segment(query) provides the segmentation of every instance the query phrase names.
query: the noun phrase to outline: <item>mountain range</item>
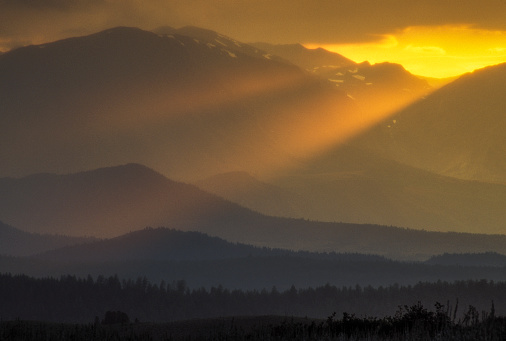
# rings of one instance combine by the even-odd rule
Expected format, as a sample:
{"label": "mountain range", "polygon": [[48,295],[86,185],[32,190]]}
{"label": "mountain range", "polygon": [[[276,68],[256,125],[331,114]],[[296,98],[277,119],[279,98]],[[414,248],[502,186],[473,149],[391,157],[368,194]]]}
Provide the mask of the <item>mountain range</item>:
{"label": "mountain range", "polygon": [[[231,241],[263,246],[299,250],[373,253],[401,259],[419,259],[440,253],[500,251],[504,249],[506,185],[503,97],[505,65],[494,66],[468,74],[437,90],[395,63],[357,64],[338,54],[296,46],[275,47],[263,44],[246,44],[212,31],[190,26],[177,29],[164,26],[151,32],[129,27],[118,27],[86,36],[15,49],[0,55],[0,160],[0,221],[27,232],[76,236],[114,237],[149,226],[202,232]],[[213,194],[201,191],[190,182]]]}
{"label": "mountain range", "polygon": [[[266,214],[326,221],[382,224],[441,231],[504,233],[505,225],[504,144],[501,85],[504,67],[498,66],[475,72],[433,92],[426,83],[395,64],[350,64],[346,58],[334,53],[307,49],[300,45],[276,48],[293,52],[275,56],[273,46],[246,44],[212,31],[190,26],[177,29],[165,27],[149,32],[134,28],[118,27],[91,35],[13,50],[0,56],[0,99],[3,107],[0,125],[0,175],[15,177],[43,172],[64,174],[134,162],[146,165],[173,179],[197,183],[204,188]],[[238,183],[243,180],[225,177],[218,186],[206,180],[227,172],[231,174],[248,174],[263,185],[261,197]],[[58,233],[89,234],[102,228],[92,224],[77,228],[61,227]],[[309,72],[300,58],[321,66],[330,65],[325,72]],[[132,222],[132,230],[150,224],[157,227],[161,220]],[[405,107],[419,96],[425,97],[394,115],[394,107]]]}
{"label": "mountain range", "polygon": [[27,232],[61,234],[77,236],[114,237],[149,226],[154,227],[165,227],[186,231],[198,231],[230,241],[275,248],[324,252],[345,252],[376,254],[399,259],[424,259],[430,256],[447,252],[502,252],[506,246],[506,236],[477,234],[431,232],[368,224],[330,223],[299,219],[268,216],[250,210],[212,194],[203,191],[192,185],[173,181],[144,166],[135,163],[66,175],[42,174],[15,179],[7,178],[0,179],[0,220]]}
{"label": "mountain range", "polygon": [[[205,288],[223,286],[230,289],[264,290],[274,287],[283,290],[293,287],[315,287],[327,284],[341,286],[370,285],[374,286],[399,284],[403,285],[414,284],[420,281],[486,279],[500,281],[505,279],[504,266],[493,261],[505,256],[490,253],[486,258],[481,255],[445,255],[432,258],[426,262],[401,262],[389,260],[379,256],[351,253],[318,253],[254,247],[246,244],[231,243],[219,238],[195,232],[185,232],[162,228],[148,228],[113,238],[70,245],[27,257],[14,257],[0,256],[0,266],[5,272],[41,277],[56,277],[72,274],[81,277],[115,276],[122,279],[144,278],[156,282],[164,281],[179,286],[189,285],[193,288]],[[454,263],[445,264],[444,258],[453,257]],[[464,260],[472,265],[459,263],[458,259]],[[479,266],[473,260],[481,262]]]}

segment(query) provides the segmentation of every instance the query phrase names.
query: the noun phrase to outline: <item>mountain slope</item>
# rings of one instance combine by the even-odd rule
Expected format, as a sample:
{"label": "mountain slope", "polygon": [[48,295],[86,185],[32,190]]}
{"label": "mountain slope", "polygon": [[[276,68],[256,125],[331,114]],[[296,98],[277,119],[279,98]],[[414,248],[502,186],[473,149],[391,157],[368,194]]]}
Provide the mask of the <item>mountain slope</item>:
{"label": "mountain slope", "polygon": [[441,174],[464,179],[506,183],[506,133],[506,116],[503,109],[506,105],[504,91],[506,84],[506,63],[474,71],[443,87],[425,98],[393,116],[357,139],[356,144],[379,153],[384,156],[412,166],[430,170]]}
{"label": "mountain slope", "polygon": [[[204,31],[211,35],[210,41],[180,34],[157,34],[134,28],[118,27],[87,36],[73,38],[37,46],[23,47],[4,54],[0,57],[0,101],[3,107],[0,122],[0,159],[4,160],[0,166],[0,176],[16,176],[44,172],[61,173],[134,162],[146,164],[174,177],[184,179],[208,176],[218,172],[242,169],[268,170],[281,165],[315,147],[300,144],[300,137],[307,140],[321,124],[335,122],[336,113],[347,112],[355,106],[343,93],[331,88],[293,65],[270,59],[254,53],[245,45],[240,46],[214,33],[193,28],[181,29],[200,36]],[[327,137],[332,139],[339,131],[337,126]]]}

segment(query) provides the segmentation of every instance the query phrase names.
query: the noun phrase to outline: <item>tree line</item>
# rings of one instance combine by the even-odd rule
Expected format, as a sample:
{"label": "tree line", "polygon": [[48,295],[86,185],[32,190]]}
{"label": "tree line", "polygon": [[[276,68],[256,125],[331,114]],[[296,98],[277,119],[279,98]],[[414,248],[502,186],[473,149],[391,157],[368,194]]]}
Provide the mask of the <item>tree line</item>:
{"label": "tree line", "polygon": [[421,282],[415,285],[402,286],[374,287],[369,286],[339,287],[327,285],[311,288],[298,289],[293,286],[287,290],[281,291],[273,287],[269,289],[244,291],[227,289],[220,286],[207,289],[190,289],[184,280],[167,283],[163,281],[157,284],[152,283],[144,277],[134,279],[121,279],[117,276],[103,277],[105,276],[79,278],[74,276],[63,276],[59,278],[35,278],[22,275],[0,274],[0,319],[5,321],[14,319],[62,322],[90,322],[109,311],[119,311],[125,313],[130,319],[144,322],[155,321],[162,322],[200,318],[210,318],[224,316],[248,316],[271,315],[324,318],[335,312],[340,315],[346,312],[353,313],[357,316],[387,316],[395,313],[399,306],[414,304],[418,302],[429,306],[437,302],[442,302],[458,316],[463,314],[470,305],[479,310],[489,310],[493,301],[497,315],[506,315],[506,282],[478,281],[473,280],[452,282]]}

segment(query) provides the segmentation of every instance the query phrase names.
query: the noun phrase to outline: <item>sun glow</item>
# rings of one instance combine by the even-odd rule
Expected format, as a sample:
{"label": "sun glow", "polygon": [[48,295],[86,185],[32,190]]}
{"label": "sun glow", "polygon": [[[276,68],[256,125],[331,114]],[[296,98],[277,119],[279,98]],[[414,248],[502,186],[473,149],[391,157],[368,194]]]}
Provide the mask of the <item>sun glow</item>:
{"label": "sun glow", "polygon": [[383,36],[377,42],[357,44],[304,44],[309,48],[323,47],[328,50],[339,53],[358,62],[367,61],[374,63],[387,61],[401,64],[409,71],[414,74],[430,77],[442,78],[455,76],[487,66],[506,62],[506,31],[495,31],[480,29],[469,26],[412,26],[391,35]]}

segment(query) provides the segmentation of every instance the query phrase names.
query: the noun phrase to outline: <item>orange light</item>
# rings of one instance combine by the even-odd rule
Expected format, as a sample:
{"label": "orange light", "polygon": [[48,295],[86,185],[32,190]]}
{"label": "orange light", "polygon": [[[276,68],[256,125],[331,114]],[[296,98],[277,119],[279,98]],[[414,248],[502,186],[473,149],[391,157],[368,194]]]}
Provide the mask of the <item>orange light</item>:
{"label": "orange light", "polygon": [[401,64],[410,72],[417,75],[440,78],[456,76],[480,68],[490,65],[498,64],[506,61],[506,31],[492,31],[466,26],[413,26],[391,35],[386,36],[374,43],[356,44],[319,44],[309,43],[304,45],[309,48],[322,47],[330,51],[336,52],[358,62],[367,61],[374,63],[387,61]]}

